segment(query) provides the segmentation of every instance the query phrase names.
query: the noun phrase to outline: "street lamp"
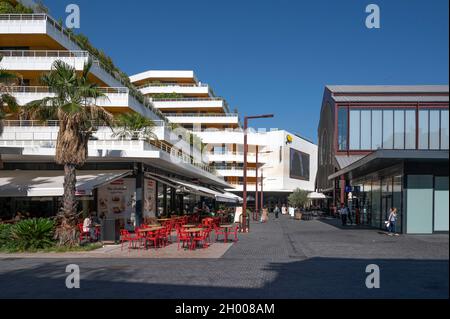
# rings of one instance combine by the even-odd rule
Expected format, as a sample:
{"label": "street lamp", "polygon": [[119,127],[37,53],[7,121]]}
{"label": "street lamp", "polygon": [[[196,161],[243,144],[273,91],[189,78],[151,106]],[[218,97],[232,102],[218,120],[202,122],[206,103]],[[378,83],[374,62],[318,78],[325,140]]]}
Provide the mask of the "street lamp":
{"label": "street lamp", "polygon": [[243,190],[243,208],[241,226],[241,231],[245,233],[249,232],[249,227],[247,224],[247,169],[248,141],[247,130],[248,132],[248,121],[252,119],[271,118],[275,116],[272,114],[267,114],[269,115],[247,116],[244,119],[244,168],[243,177],[244,181]]}
{"label": "street lamp", "polygon": [[[256,146],[256,172],[255,170],[256,178],[255,201],[255,211],[253,215],[253,220],[256,221],[258,217],[260,209],[264,208],[263,207],[263,196],[262,192],[263,190],[261,186],[261,204],[259,207],[259,202],[258,198],[259,194],[258,183],[258,174],[259,158],[259,154],[266,154],[273,153],[273,151],[269,151],[259,152],[259,146]],[[261,178],[263,178],[263,168],[261,168]]]}

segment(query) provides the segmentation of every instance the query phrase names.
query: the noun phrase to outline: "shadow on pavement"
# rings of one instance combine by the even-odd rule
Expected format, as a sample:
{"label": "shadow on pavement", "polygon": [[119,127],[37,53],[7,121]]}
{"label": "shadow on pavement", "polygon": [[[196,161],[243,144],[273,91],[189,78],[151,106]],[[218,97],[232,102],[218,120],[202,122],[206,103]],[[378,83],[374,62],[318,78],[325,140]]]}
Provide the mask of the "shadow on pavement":
{"label": "shadow on pavement", "polygon": [[[110,264],[108,260],[96,261],[95,267],[90,260],[73,261],[81,266],[81,289],[66,289],[65,284],[66,275],[65,268],[69,261],[53,261],[41,260],[37,265],[24,269],[19,269],[7,272],[3,271],[0,277],[0,298],[138,298],[165,299],[196,298],[217,299],[234,298],[238,299],[265,298],[272,299],[285,298],[289,299],[312,298],[449,298],[449,285],[448,281],[449,269],[448,260],[417,260],[407,259],[393,260],[381,259],[375,260],[328,258],[313,258],[302,261],[279,263],[268,263],[259,268],[255,267],[255,272],[259,272],[260,277],[267,278],[262,284],[252,286],[250,274],[241,275],[237,272],[221,271],[220,263],[211,263],[207,267],[213,267],[211,271],[200,270],[187,276],[165,276],[158,272],[158,264],[141,263],[136,266],[133,261],[123,260],[120,265]],[[365,271],[368,264],[379,265],[381,273],[381,289],[368,289],[365,284],[367,274]],[[144,274],[136,270],[140,267],[148,267]],[[202,282],[197,282],[200,277]]]}

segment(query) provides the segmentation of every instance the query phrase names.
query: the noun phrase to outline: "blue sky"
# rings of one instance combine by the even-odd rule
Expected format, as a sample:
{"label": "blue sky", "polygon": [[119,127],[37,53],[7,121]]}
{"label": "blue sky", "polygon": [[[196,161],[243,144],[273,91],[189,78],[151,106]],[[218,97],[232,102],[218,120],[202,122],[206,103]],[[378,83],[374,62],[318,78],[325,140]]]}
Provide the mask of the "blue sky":
{"label": "blue sky", "polygon": [[[65,19],[66,4],[77,3],[81,10],[81,32],[87,35],[95,46],[105,51],[123,71],[132,74],[151,69],[193,69],[201,81],[210,84],[218,95],[228,99],[231,109],[238,108],[242,116],[275,112],[275,119],[254,121],[254,127],[282,128],[317,141],[317,128],[324,86],[328,84],[448,84],[449,54],[449,0],[312,0],[308,1],[290,0],[226,0],[173,0],[169,1],[141,0],[118,1],[114,0],[44,0],[52,16]],[[381,10],[381,29],[367,29],[365,7],[371,3],[377,3]]]}

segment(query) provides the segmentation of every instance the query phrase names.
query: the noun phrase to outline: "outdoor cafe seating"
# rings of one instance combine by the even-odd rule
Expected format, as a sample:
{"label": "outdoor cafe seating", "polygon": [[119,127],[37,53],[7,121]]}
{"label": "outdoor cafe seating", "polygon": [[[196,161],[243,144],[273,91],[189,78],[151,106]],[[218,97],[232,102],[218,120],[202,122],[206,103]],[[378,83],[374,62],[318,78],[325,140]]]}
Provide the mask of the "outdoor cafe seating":
{"label": "outdoor cafe seating", "polygon": [[129,249],[158,249],[166,247],[171,244],[176,242],[178,250],[182,249],[193,250],[200,248],[205,249],[211,246],[211,234],[214,232],[216,242],[228,243],[230,239],[234,242],[238,241],[239,226],[236,224],[221,224],[219,217],[206,217],[201,220],[197,218],[189,218],[188,216],[178,217],[162,218],[158,219],[159,224],[143,224],[139,227],[135,228],[134,233],[124,229],[120,229],[120,238],[121,250],[126,244]]}

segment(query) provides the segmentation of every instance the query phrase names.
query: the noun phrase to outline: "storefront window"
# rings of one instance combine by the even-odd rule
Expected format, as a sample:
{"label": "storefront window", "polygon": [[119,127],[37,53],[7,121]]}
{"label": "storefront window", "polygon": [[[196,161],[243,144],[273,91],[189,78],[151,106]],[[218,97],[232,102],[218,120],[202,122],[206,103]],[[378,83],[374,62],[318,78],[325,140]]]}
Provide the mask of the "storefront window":
{"label": "storefront window", "polygon": [[382,148],[382,111],[380,110],[373,110],[372,113],[372,149],[375,150],[381,148]]}
{"label": "storefront window", "polygon": [[372,211],[371,226],[379,228],[381,225],[381,185],[380,180],[376,179],[372,181]]}
{"label": "storefront window", "polygon": [[340,108],[338,112],[338,146],[339,150],[347,150],[348,146],[347,136],[348,130],[348,120],[347,116],[348,112],[347,108]]}
{"label": "storefront window", "polygon": [[393,207],[397,208],[398,213],[397,216],[396,230],[397,232],[401,232],[402,230],[402,226],[401,228],[403,215],[402,212],[402,196],[403,184],[403,180],[401,175],[397,175],[399,176],[394,176],[393,181]]}

